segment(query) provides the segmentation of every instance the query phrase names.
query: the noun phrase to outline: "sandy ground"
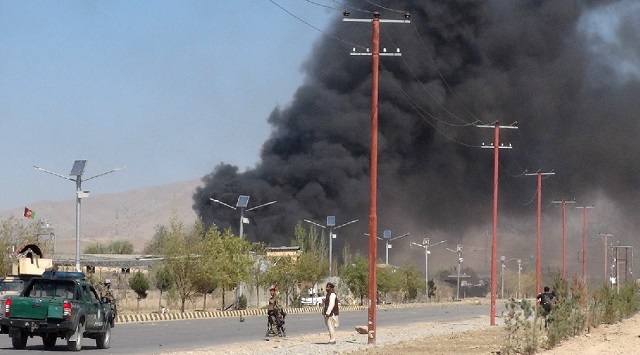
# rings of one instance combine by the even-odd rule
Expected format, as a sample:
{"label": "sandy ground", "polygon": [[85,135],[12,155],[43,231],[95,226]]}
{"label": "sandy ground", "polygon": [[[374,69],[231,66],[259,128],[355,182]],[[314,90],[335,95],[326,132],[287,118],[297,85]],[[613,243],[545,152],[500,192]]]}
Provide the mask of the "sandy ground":
{"label": "sandy ground", "polygon": [[[341,329],[338,333],[338,345],[326,345],[327,337],[326,333],[320,333],[284,338],[276,338],[232,345],[221,348],[203,349],[174,354],[274,354],[282,355],[293,354],[365,354],[369,355],[398,354],[499,354],[500,348],[504,343],[506,332],[502,326],[489,327],[488,317],[484,316],[462,322],[410,324],[402,327],[379,327],[375,346],[367,343],[366,336],[357,334],[354,329]],[[568,340],[551,350],[540,349],[540,354],[555,355],[640,354],[640,313],[623,322],[612,325],[602,325],[588,333]],[[497,324],[502,324],[500,319]]]}

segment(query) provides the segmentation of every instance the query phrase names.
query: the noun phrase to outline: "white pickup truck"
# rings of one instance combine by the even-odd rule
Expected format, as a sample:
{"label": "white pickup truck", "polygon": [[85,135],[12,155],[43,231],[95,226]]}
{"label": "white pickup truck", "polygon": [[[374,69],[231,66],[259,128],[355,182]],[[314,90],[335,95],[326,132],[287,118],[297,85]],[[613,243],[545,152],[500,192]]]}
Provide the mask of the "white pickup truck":
{"label": "white pickup truck", "polygon": [[324,302],[326,296],[322,295],[318,295],[317,293],[313,293],[306,297],[302,297],[301,300],[301,304],[304,306],[322,306]]}

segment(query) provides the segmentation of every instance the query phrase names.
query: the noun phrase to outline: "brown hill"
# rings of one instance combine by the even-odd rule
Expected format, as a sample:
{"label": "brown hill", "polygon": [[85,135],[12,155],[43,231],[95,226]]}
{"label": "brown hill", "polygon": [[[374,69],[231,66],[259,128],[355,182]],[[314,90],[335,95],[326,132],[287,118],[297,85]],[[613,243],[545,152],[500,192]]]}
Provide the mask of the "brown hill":
{"label": "brown hill", "polygon": [[[169,225],[171,219],[174,215],[186,224],[192,224],[196,219],[196,214],[192,208],[193,201],[192,196],[195,189],[200,183],[200,179],[173,184],[143,188],[115,194],[93,195],[82,200],[81,209],[81,249],[92,243],[98,243],[107,244],[115,240],[126,240],[132,242],[137,252],[141,251],[147,241],[151,239],[154,234],[156,225]],[[29,208],[36,212],[36,219],[48,221],[55,231],[56,239],[56,253],[75,253],[76,219],[76,203],[75,199],[61,201],[42,201],[29,204]],[[0,213],[0,219],[5,219],[12,215],[23,219],[24,206]]]}

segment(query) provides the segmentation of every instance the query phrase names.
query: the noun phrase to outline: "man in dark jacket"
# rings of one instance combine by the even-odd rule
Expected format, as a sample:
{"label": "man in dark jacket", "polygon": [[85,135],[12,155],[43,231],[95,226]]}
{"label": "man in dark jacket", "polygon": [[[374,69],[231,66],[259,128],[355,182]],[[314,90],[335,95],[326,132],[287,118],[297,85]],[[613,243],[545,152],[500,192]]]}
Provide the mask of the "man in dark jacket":
{"label": "man in dark jacket", "polygon": [[339,326],[339,322],[338,318],[339,314],[339,305],[338,298],[335,292],[335,285],[329,281],[326,286],[326,297],[324,301],[323,313],[325,321],[329,334],[329,344],[336,344],[335,332],[335,328]]}
{"label": "man in dark jacket", "polygon": [[556,297],[554,293],[550,291],[549,287],[545,286],[544,291],[537,296],[537,301],[543,310],[543,314],[541,314],[545,317],[548,316],[552,309],[553,302],[555,301]]}

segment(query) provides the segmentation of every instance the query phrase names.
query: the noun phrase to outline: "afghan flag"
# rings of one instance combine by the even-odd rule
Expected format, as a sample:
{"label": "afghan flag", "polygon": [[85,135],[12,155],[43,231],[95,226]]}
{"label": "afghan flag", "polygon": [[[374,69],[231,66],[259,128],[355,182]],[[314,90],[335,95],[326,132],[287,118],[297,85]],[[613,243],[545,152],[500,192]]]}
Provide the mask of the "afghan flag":
{"label": "afghan flag", "polygon": [[30,209],[26,207],[25,206],[24,213],[24,217],[34,219],[35,217],[35,212]]}

